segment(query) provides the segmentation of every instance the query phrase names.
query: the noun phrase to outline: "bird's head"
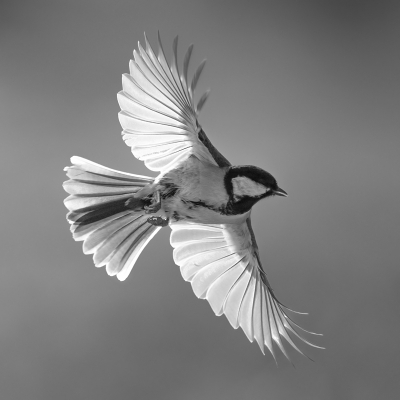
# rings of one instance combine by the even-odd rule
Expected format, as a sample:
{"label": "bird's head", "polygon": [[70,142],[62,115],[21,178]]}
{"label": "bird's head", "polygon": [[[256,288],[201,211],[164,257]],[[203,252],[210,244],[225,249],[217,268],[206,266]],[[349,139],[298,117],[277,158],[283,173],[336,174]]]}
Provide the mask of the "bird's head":
{"label": "bird's head", "polygon": [[230,211],[234,214],[241,214],[249,211],[254,204],[260,200],[267,197],[276,195],[281,196],[287,196],[286,192],[278,186],[276,179],[269,173],[255,166],[231,166],[228,170],[225,176],[225,185],[229,198],[229,205]]}

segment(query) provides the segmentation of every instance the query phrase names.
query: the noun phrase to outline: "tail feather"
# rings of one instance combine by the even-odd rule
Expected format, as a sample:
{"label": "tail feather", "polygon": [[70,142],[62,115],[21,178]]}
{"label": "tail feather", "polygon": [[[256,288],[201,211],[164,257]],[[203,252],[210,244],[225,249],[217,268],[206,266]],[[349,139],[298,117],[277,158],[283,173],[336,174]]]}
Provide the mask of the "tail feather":
{"label": "tail feather", "polygon": [[[93,232],[110,222],[117,218],[123,217],[130,213],[130,211],[124,211],[120,212],[107,216],[102,214],[92,221],[88,222],[84,221],[83,223],[77,222],[79,223],[74,223],[70,220],[71,225],[70,227],[74,240],[79,241],[83,241]],[[85,218],[85,214],[84,216],[80,218]]]}
{"label": "tail feather", "polygon": [[106,270],[109,275],[117,275],[118,279],[122,280],[126,279],[140,254],[149,241],[161,228],[147,223],[148,216],[141,212],[127,207],[127,201],[139,190],[153,182],[153,178],[116,171],[79,157],[72,157],[71,161],[73,165],[64,169],[70,179],[63,184],[64,188],[69,195],[64,202],[69,211],[67,217],[74,240],[83,242],[83,253],[92,254],[96,267],[106,266]]}
{"label": "tail feather", "polygon": [[[110,221],[103,224],[96,229],[88,236],[84,239],[83,248],[84,254],[89,254],[100,253],[100,247],[103,247],[102,254],[107,250],[104,249],[109,249],[108,253],[115,249],[118,244],[130,233],[130,228],[124,235],[124,228],[129,225],[140,216],[132,213],[122,215]],[[100,260],[100,254],[97,254],[97,260]],[[98,262],[94,263],[98,266]]]}
{"label": "tail feather", "polygon": [[81,226],[90,224],[104,219],[105,218],[118,214],[127,210],[126,205],[127,198],[122,198],[122,199],[107,203],[103,204],[101,203],[95,204],[93,209],[88,208],[84,209],[80,209],[72,211],[67,214],[67,218],[70,222],[73,221],[77,225]]}
{"label": "tail feather", "polygon": [[138,223],[137,229],[125,238],[115,250],[110,257],[106,267],[107,273],[110,275],[117,275],[118,278],[122,280],[127,277],[140,254],[149,241],[153,238],[160,228],[158,227],[154,227],[147,223],[147,217],[143,216],[138,219],[143,220]]}
{"label": "tail feather", "polygon": [[[134,185],[134,182],[143,183],[138,186],[145,186],[144,182],[150,183],[154,180],[153,178],[139,175],[131,174],[109,168],[77,156],[73,156],[71,159],[72,167],[66,167],[67,176],[75,179],[84,180],[88,179],[90,181],[99,179],[100,182],[107,182],[107,180],[114,182],[117,180]],[[105,179],[101,179],[102,176]]]}

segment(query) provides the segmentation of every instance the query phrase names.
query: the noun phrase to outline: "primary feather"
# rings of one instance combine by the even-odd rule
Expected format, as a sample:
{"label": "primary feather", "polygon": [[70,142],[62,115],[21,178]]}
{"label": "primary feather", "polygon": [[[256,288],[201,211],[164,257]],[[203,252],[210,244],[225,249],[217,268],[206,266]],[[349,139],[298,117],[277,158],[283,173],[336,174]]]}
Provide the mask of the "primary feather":
{"label": "primary feather", "polygon": [[275,356],[272,341],[287,355],[281,340],[282,336],[298,351],[303,354],[290,338],[288,331],[294,334],[308,344],[317,347],[300,336],[296,330],[296,326],[289,317],[284,307],[276,298],[268,284],[264,284],[262,276],[264,273],[258,259],[247,223],[237,224],[215,225],[195,224],[188,222],[172,224],[171,244],[174,248],[174,262],[180,266],[183,278],[191,283],[197,297],[207,299],[216,315],[224,314],[235,329],[241,327],[250,341],[256,340],[264,354],[264,345]]}
{"label": "primary feather", "polygon": [[[194,153],[201,160],[215,164],[215,161],[207,149],[198,138],[197,112],[194,105],[194,91],[205,62],[201,64],[195,73],[190,88],[187,84],[187,78],[188,68],[192,47],[185,56],[183,76],[178,76],[177,61],[177,41],[174,42],[174,63],[172,68],[166,60],[159,36],[159,54],[157,58],[146,38],[146,50],[139,44],[139,52],[134,51],[134,59],[130,63],[130,75],[123,75],[123,90],[118,95],[118,99],[121,110],[119,117],[123,130],[123,138],[136,158],[143,161],[150,170],[162,172],[171,169]],[[200,110],[206,99],[206,95],[199,100]]]}

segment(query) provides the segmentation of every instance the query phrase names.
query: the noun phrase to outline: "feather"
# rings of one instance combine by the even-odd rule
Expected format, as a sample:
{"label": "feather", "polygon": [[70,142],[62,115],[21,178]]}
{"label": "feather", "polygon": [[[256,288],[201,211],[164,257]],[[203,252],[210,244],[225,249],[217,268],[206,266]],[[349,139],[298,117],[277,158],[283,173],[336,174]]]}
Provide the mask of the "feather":
{"label": "feather", "polygon": [[127,185],[117,186],[114,184],[99,184],[84,182],[76,180],[69,180],[64,185],[64,189],[72,195],[87,196],[106,196],[115,195],[130,194],[134,193],[141,187],[132,187],[132,185]]}
{"label": "feather", "polygon": [[148,54],[144,50],[139,43],[138,47],[140,55],[134,50],[134,55],[135,61],[148,80],[161,92],[165,94],[169,99],[173,100],[176,105],[181,108],[185,108],[185,104],[182,100],[181,96],[176,92],[174,87],[170,85],[167,79],[163,76],[160,73],[151,61]]}
{"label": "feather", "polygon": [[[200,140],[198,134],[199,125],[197,117],[207,98],[208,92],[203,95],[198,103],[196,108],[194,104],[194,93],[199,77],[204,66],[204,61],[199,65],[188,88],[188,71],[193,45],[190,46],[184,58],[182,75],[180,75],[178,64],[177,47],[178,40],[176,36],[173,45],[173,56],[171,64],[167,62],[159,33],[158,34],[158,57],[155,53],[145,35],[145,48],[138,44],[138,50],[133,52],[134,60],[130,61],[129,68],[130,74],[123,74],[122,83],[123,89],[118,95],[118,100],[121,110],[119,118],[123,131],[124,139],[127,145],[131,147],[133,155],[143,161],[150,170],[163,172],[181,163],[193,154],[202,161],[217,165],[214,155],[218,153],[209,141]],[[184,145],[176,145],[175,141],[169,141],[170,134],[183,135]],[[138,146],[145,146],[152,147],[153,139],[159,147],[153,151]],[[149,135],[147,140],[140,136],[140,145],[137,141],[139,137],[133,134]],[[161,135],[165,135],[164,142]]]}
{"label": "feather", "polygon": [[124,258],[121,263],[122,267],[117,274],[117,278],[121,281],[125,280],[127,278],[136,262],[141,253],[148,243],[157,233],[162,227],[148,226],[146,230],[137,238],[135,242],[131,247]]}
{"label": "feather", "polygon": [[266,292],[264,288],[261,292],[262,296],[262,302],[261,300],[262,310],[261,309],[262,317],[262,323],[264,339],[264,344],[268,349],[276,361],[272,340],[271,328],[269,322],[269,316],[267,298]]}
{"label": "feather", "polygon": [[231,325],[235,328],[241,327],[250,341],[256,341],[263,353],[266,346],[275,359],[273,341],[290,361],[289,355],[284,346],[281,337],[295,349],[303,354],[291,338],[288,332],[292,332],[303,341],[307,342],[293,327],[290,319],[283,310],[266,280],[264,271],[259,261],[255,239],[251,229],[251,224],[246,221],[239,224],[219,225],[206,225],[184,222],[170,225],[172,229],[170,244],[174,247],[174,260],[180,267],[183,278],[191,283],[195,295],[200,298],[206,298],[216,315],[225,314]]}
{"label": "feather", "polygon": [[161,86],[156,84],[155,85],[156,81],[149,70],[141,62],[144,71],[140,68],[136,61],[140,59],[137,55],[136,51],[133,52],[136,57],[135,61],[131,60],[129,64],[130,74],[137,86],[141,88],[143,92],[156,99],[170,108],[180,113],[180,106],[173,97],[168,97],[168,92]]}
{"label": "feather", "polygon": [[176,122],[172,123],[166,123],[151,121],[147,121],[134,116],[126,111],[121,111],[119,114],[119,120],[123,128],[127,130],[137,130],[144,133],[146,132],[153,133],[157,132],[161,129],[168,130],[168,132],[182,133],[185,132],[185,126]]}
{"label": "feather", "polygon": [[193,44],[191,44],[188,49],[186,53],[184,58],[183,73],[183,85],[186,87],[188,87],[187,82],[188,84],[188,70],[191,56],[193,49]]}
{"label": "feather", "polygon": [[253,324],[253,335],[261,350],[263,354],[265,354],[264,349],[264,340],[263,325],[262,302],[263,297],[262,294],[262,284],[261,280],[257,280],[256,283],[254,295],[253,312],[252,318]]}
{"label": "feather", "polygon": [[126,207],[126,200],[132,197],[138,190],[153,182],[153,178],[125,173],[102,166],[79,157],[71,157],[73,165],[65,169],[70,179],[64,183],[64,189],[71,195],[65,200],[65,204],[70,211],[66,216],[71,225],[71,231],[75,240],[83,242],[83,253],[92,254],[95,265],[99,267],[105,265],[108,275],[117,275],[118,279],[123,280],[127,277],[138,257],[151,238],[159,231],[160,227],[156,227],[147,223],[148,215],[136,212]]}
{"label": "feather", "polygon": [[83,224],[71,224],[71,231],[73,235],[74,240],[79,241],[83,241],[91,234],[98,229],[102,227],[108,223],[118,218],[126,216],[132,212],[129,211],[125,211],[107,216],[101,219],[96,219],[92,222],[87,223]]}
{"label": "feather", "polygon": [[124,92],[120,91],[117,95],[118,102],[121,108],[122,109],[129,110],[129,113],[141,119],[146,121],[150,121],[158,123],[173,124],[177,123],[180,124],[185,124],[185,120],[174,116],[173,114],[169,115],[165,113],[156,110],[137,102]]}
{"label": "feather", "polygon": [[104,206],[107,204],[112,205],[116,201],[130,198],[134,194],[133,190],[131,193],[122,194],[96,197],[97,196],[84,197],[73,195],[68,196],[64,201],[64,205],[71,211],[87,211],[92,210],[100,206]]}
{"label": "feather", "polygon": [[215,280],[207,291],[206,298],[210,304],[213,310],[216,315],[222,315],[225,301],[232,287],[238,278],[242,273],[244,269],[243,263],[240,263],[240,255],[235,256],[237,262],[228,269]]}
{"label": "feather", "polygon": [[123,240],[113,251],[112,256],[107,264],[106,269],[107,273],[111,276],[118,274],[124,265],[121,261],[126,255],[134,246],[136,242],[140,240],[141,236],[151,227],[147,222],[147,216],[142,216],[140,222],[135,223],[134,229],[130,229],[129,234],[125,236]]}
{"label": "feather", "polygon": [[155,145],[141,146],[134,146],[132,149],[133,154],[140,160],[144,158],[149,160],[161,157],[165,157],[173,153],[175,153],[188,147],[191,147],[191,142],[187,140],[178,140],[180,141],[169,142]]}
{"label": "feather", "polygon": [[192,95],[193,96],[195,90],[199,79],[202,71],[203,71],[206,61],[207,60],[203,60],[196,70],[194,75],[192,79],[191,85],[189,91]]}
{"label": "feather", "polygon": [[141,177],[135,177],[134,175],[130,175],[125,178],[122,178],[110,176],[106,176],[103,174],[95,173],[84,171],[80,168],[75,166],[70,166],[66,171],[66,176],[72,179],[77,182],[82,182],[90,184],[105,185],[112,186],[110,185],[121,187],[125,186],[128,187],[142,187],[152,181],[145,179]]}
{"label": "feather", "polygon": [[[185,98],[187,104],[190,104],[190,100],[187,88],[182,82],[180,75],[179,68],[177,51],[178,41],[178,37],[177,35],[174,39],[173,44],[173,56],[171,64],[171,68],[169,68],[173,77],[173,78]],[[161,40],[159,32],[158,31],[158,36],[160,51],[163,57],[163,59],[164,63],[168,65],[166,60],[164,51],[162,47]]]}
{"label": "feather", "polygon": [[236,265],[240,259],[236,253],[233,253],[221,259],[215,261],[205,266],[201,269],[193,276],[191,280],[192,288],[196,296],[203,299],[205,293],[214,282],[222,276],[226,277],[225,273]]}
{"label": "feather", "polygon": [[158,171],[162,169],[168,170],[178,166],[179,163],[184,161],[190,156],[190,152],[191,146],[187,146],[180,149],[186,151],[175,151],[167,156],[161,155],[156,158],[152,157],[151,159],[146,160],[146,165],[149,169],[154,171]]}
{"label": "feather", "polygon": [[83,158],[74,155],[71,159],[72,167],[66,167],[64,170],[68,172],[72,169],[76,171],[77,169],[81,170],[83,174],[90,173],[94,174],[103,175],[105,179],[112,179],[110,178],[118,179],[124,182],[135,182],[139,180],[141,182],[145,182],[150,183],[155,179],[144,176],[133,174],[123,172],[106,167]]}
{"label": "feather", "polygon": [[83,250],[84,254],[92,254],[96,251],[99,246],[122,228],[128,225],[140,216],[133,215],[133,212],[128,214],[123,214],[118,217],[113,219],[94,230],[88,235],[84,241],[83,246]]}
{"label": "feather", "polygon": [[135,81],[131,75],[127,74],[122,74],[122,82],[123,92],[128,96],[137,102],[150,108],[171,116],[171,118],[179,119],[182,117],[179,109],[172,104],[168,99],[165,99],[163,95],[156,98],[152,95],[147,92]]}
{"label": "feather", "polygon": [[194,254],[200,254],[211,251],[218,250],[224,248],[235,250],[228,246],[214,241],[201,241],[194,243],[190,242],[185,246],[181,246],[174,249],[173,255],[178,264]]}
{"label": "feather", "polygon": [[237,329],[239,326],[239,314],[240,310],[246,290],[249,284],[251,277],[251,271],[249,271],[249,264],[247,264],[241,275],[239,277],[229,294],[229,295],[224,305],[224,313],[234,329]]}
{"label": "feather", "polygon": [[177,141],[185,140],[189,140],[186,134],[182,133],[158,134],[160,133],[137,133],[131,131],[123,134],[123,140],[128,141],[132,141],[132,143],[127,143],[128,145],[133,146],[153,146],[162,145],[166,143],[173,143]]}
{"label": "feather", "polygon": [[256,284],[256,271],[252,267],[252,275],[250,279],[244,296],[242,302],[240,309],[238,320],[239,320],[239,325],[243,330],[250,342],[253,342],[254,338],[253,331],[253,322],[252,324],[253,314],[254,296]]}
{"label": "feather", "polygon": [[174,95],[179,101],[183,108],[186,106],[186,100],[182,94],[181,90],[176,84],[176,83],[172,77],[172,74],[170,69],[167,65],[165,69],[164,69],[152,49],[150,44],[147,39],[145,34],[146,51],[144,52],[140,45],[139,49],[143,58],[147,64],[151,63],[159,74],[159,82],[165,82],[165,84]]}
{"label": "feather", "polygon": [[181,267],[181,272],[182,276],[186,281],[190,281],[192,278],[200,269],[209,264],[220,260],[231,255],[232,251],[227,247],[222,247],[214,250],[193,255],[187,258],[184,263]]}
{"label": "feather", "polygon": [[202,109],[209,96],[210,92],[209,88],[202,96],[198,102],[196,108],[196,114],[200,113],[200,112]]}

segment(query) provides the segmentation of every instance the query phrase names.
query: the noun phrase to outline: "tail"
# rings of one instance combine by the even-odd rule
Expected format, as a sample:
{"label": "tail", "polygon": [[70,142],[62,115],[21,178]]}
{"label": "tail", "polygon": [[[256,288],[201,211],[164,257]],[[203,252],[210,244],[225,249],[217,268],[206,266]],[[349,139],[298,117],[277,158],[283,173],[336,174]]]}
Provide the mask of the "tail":
{"label": "tail", "polygon": [[92,254],[96,267],[106,266],[107,273],[112,276],[116,275],[121,281],[126,279],[140,254],[147,244],[161,228],[147,223],[148,215],[134,210],[126,206],[127,201],[139,190],[153,182],[153,178],[126,173],[111,169],[74,155],[71,159],[72,166],[64,168],[69,180],[63,183],[64,190],[70,194],[64,201],[69,211],[67,217],[74,240],[83,242],[83,253]]}

